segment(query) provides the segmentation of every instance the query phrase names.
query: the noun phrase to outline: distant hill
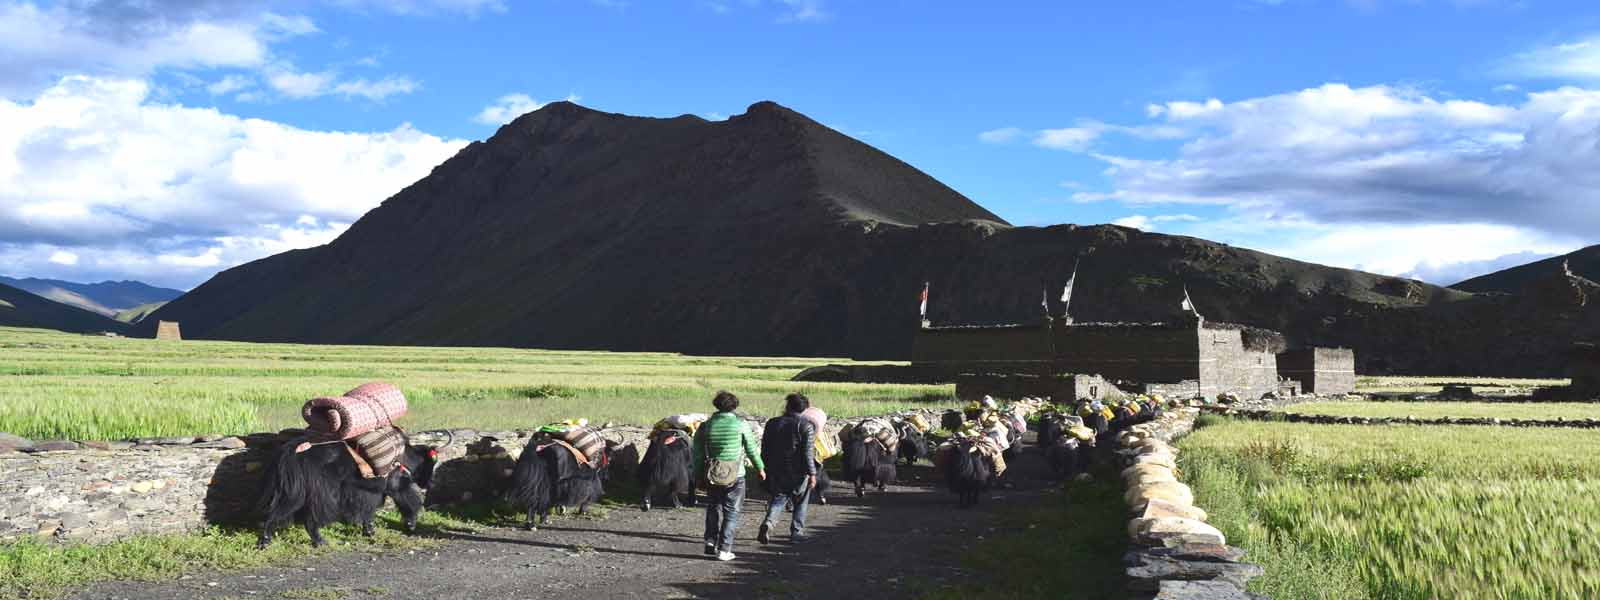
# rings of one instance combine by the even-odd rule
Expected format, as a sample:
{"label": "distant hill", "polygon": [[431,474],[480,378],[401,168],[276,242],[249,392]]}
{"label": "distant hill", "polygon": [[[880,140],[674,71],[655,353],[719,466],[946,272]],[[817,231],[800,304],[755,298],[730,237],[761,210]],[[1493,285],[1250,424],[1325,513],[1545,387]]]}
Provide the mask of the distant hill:
{"label": "distant hill", "polygon": [[182,295],[182,291],[152,286],[138,281],[110,281],[88,284],[49,279],[28,278],[16,279],[0,276],[0,283],[24,290],[54,301],[73,306],[109,317],[115,316],[118,312],[154,303],[166,302]]}
{"label": "distant hill", "polygon": [[1150,321],[1175,317],[1185,286],[1207,318],[1279,329],[1294,343],[1355,347],[1364,373],[1559,374],[1561,346],[1586,331],[1600,331],[1600,313],[1553,282],[1545,294],[1485,297],[1415,281],[1306,263],[1203,240],[1108,226],[1016,227],[909,165],[779,105],[763,102],[723,122],[687,116],[661,120],[603,113],[561,101],[522,116],[483,142],[474,143],[361,218],[329,245],[283,253],[224,271],[145,320],[181,321],[187,338],[340,343],[476,345],[906,359],[917,323],[915,296],[931,281],[930,317],[937,323],[1031,322],[1041,318],[1041,293],[1054,304],[1076,261],[1081,265],[1071,314],[1081,321]]}
{"label": "distant hill", "polygon": [[125,323],[136,324],[140,322],[147,316],[160,308],[166,304],[166,302],[157,302],[128,309],[117,312],[113,317],[114,320]]}
{"label": "distant hill", "polygon": [[122,333],[129,331],[128,325],[86,310],[52,301],[12,286],[0,284],[0,326],[44,328],[73,332],[89,332],[106,331]]}
{"label": "distant hill", "polygon": [[1469,279],[1450,286],[1455,289],[1472,292],[1491,292],[1514,293],[1535,281],[1560,271],[1565,261],[1574,274],[1593,281],[1600,281],[1600,245],[1587,247],[1563,256],[1554,257],[1537,261]]}

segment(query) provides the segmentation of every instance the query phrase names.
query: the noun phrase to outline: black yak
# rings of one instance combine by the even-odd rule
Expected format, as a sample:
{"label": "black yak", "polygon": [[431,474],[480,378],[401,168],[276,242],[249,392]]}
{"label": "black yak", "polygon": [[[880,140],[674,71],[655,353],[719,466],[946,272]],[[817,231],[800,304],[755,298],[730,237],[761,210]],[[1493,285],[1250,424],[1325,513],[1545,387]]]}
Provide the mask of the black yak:
{"label": "black yak", "polygon": [[664,494],[670,497],[673,508],[680,508],[684,503],[679,498],[686,498],[688,505],[693,506],[695,501],[693,486],[692,461],[692,440],[683,430],[665,429],[652,434],[650,444],[635,474],[643,488],[642,510],[647,511],[651,509],[653,499]]}
{"label": "black yak", "polygon": [[816,483],[812,490],[812,501],[819,504],[826,505],[828,502],[826,493],[831,487],[831,480],[824,466],[819,464],[816,477]]}
{"label": "black yak", "polygon": [[578,514],[587,514],[588,505],[600,502],[604,494],[603,486],[609,475],[609,465],[612,445],[608,442],[598,455],[588,457],[588,464],[581,464],[574,453],[559,445],[546,447],[540,450],[551,469],[552,502],[554,506],[579,508]]}
{"label": "black yak", "polygon": [[577,506],[580,514],[586,514],[588,505],[599,501],[603,495],[603,482],[608,477],[611,448],[609,444],[597,457],[589,457],[590,464],[580,464],[574,454],[564,446],[544,437],[532,438],[518,458],[506,496],[514,504],[524,509],[526,514],[524,528],[531,531],[547,521],[551,508],[558,506]]}
{"label": "black yak", "polygon": [[942,413],[940,422],[941,428],[951,432],[958,430],[966,420],[966,416],[960,411],[952,409]]}
{"label": "black yak", "polygon": [[[365,478],[344,442],[314,444],[302,452],[297,452],[298,440],[283,444],[276,460],[269,466],[264,482],[265,487],[258,506],[265,516],[256,547],[265,549],[272,541],[276,531],[296,518],[302,519],[313,545],[320,547],[326,543],[320,533],[321,528],[336,522],[360,524],[365,535],[375,534],[374,516],[387,497],[395,501],[407,532],[414,532],[425,501],[416,489],[428,490],[437,461],[437,447],[411,445],[408,438],[398,466],[383,478]],[[453,442],[453,435],[445,445]]]}
{"label": "black yak", "polygon": [[992,486],[996,478],[992,461],[976,450],[974,441],[970,439],[957,439],[954,444],[943,451],[940,461],[947,486],[958,495],[958,506],[965,508],[976,505],[982,493]]}
{"label": "black yak", "polygon": [[864,487],[869,484],[875,485],[879,491],[884,491],[886,485],[894,483],[897,477],[896,458],[884,445],[875,438],[868,436],[859,436],[843,443],[843,472],[845,480],[853,482],[857,497],[864,496]]}
{"label": "black yak", "polygon": [[1092,458],[1092,451],[1095,445],[1093,438],[1086,442],[1082,441],[1071,435],[1059,435],[1054,439],[1049,447],[1045,448],[1045,455],[1050,466],[1057,475],[1063,478],[1071,478],[1080,473],[1087,471]]}
{"label": "black yak", "polygon": [[913,465],[919,460],[929,456],[929,444],[922,432],[909,422],[900,422],[895,425],[900,439],[898,450],[898,458],[905,458],[907,465]]}
{"label": "black yak", "polygon": [[1054,444],[1055,440],[1063,435],[1063,426],[1060,413],[1049,412],[1041,414],[1039,421],[1037,437],[1037,443],[1040,448],[1047,450]]}

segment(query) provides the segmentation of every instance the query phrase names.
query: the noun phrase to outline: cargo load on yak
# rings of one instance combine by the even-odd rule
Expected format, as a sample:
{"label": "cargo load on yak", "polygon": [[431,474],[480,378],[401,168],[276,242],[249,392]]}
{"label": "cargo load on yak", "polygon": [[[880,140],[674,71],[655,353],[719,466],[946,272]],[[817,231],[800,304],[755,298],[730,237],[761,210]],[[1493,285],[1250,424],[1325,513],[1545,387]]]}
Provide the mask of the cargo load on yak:
{"label": "cargo load on yak", "polygon": [[814,439],[815,459],[819,462],[824,461],[840,453],[839,444],[835,437],[824,434],[827,417],[826,413],[813,405],[802,412],[801,417],[806,419],[813,425],[815,433]]}
{"label": "cargo load on yak", "polygon": [[379,428],[391,426],[408,411],[407,402],[398,387],[387,383],[375,382],[361,385],[337,398],[321,397],[312,399],[302,406],[302,416],[308,425],[307,430],[313,437],[325,440],[349,440]]}
{"label": "cargo load on yak", "polygon": [[587,419],[570,419],[541,427],[536,434],[565,447],[574,453],[575,458],[582,464],[588,464],[593,460],[602,457],[605,447],[605,441],[596,429],[589,427]]}
{"label": "cargo load on yak", "polygon": [[995,477],[1001,476],[1007,468],[1003,454],[1005,449],[992,435],[990,430],[977,421],[968,421],[955,431],[952,439],[940,445],[936,455],[935,461],[942,471],[945,461],[949,460],[949,453],[958,450],[957,440],[971,441],[971,451],[979,454],[988,459],[994,470]]}
{"label": "cargo load on yak", "polygon": [[906,415],[893,417],[897,423],[905,423],[916,429],[918,433],[926,434],[932,429],[929,423],[921,413],[913,413]]}
{"label": "cargo load on yak", "polygon": [[689,413],[669,416],[657,422],[653,429],[657,431],[672,429],[682,431],[693,437],[697,431],[699,426],[709,419],[709,415],[702,413]]}
{"label": "cargo load on yak", "polygon": [[865,420],[852,427],[847,428],[841,431],[840,436],[842,442],[849,442],[857,439],[872,438],[877,440],[890,455],[897,453],[899,445],[899,437],[898,433],[889,421],[881,417],[874,417]]}

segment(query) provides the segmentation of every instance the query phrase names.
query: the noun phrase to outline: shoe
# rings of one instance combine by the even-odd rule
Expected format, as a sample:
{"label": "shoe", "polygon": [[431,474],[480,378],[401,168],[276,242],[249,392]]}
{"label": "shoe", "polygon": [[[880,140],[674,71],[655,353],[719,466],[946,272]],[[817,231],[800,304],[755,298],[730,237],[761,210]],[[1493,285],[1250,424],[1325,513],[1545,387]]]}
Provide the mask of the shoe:
{"label": "shoe", "polygon": [[718,554],[715,544],[708,544],[710,543],[704,545],[704,554],[710,556],[714,556]]}
{"label": "shoe", "polygon": [[724,562],[735,560],[736,556],[734,553],[728,551],[721,551],[716,556],[717,560]]}
{"label": "shoe", "polygon": [[769,534],[769,526],[765,524],[762,524],[759,529],[756,538],[759,543],[764,544],[770,544],[771,542]]}

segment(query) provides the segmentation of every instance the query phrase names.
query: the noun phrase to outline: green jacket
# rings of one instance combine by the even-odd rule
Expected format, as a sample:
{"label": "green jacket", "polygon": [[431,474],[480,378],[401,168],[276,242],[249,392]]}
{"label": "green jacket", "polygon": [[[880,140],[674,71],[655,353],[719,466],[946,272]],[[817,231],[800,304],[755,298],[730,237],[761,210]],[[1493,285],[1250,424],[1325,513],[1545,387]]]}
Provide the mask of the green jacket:
{"label": "green jacket", "polygon": [[754,434],[750,427],[733,412],[717,412],[698,428],[693,441],[693,463],[695,476],[699,477],[703,473],[707,456],[720,461],[730,461],[739,460],[741,452],[748,457],[757,470],[765,470]]}

